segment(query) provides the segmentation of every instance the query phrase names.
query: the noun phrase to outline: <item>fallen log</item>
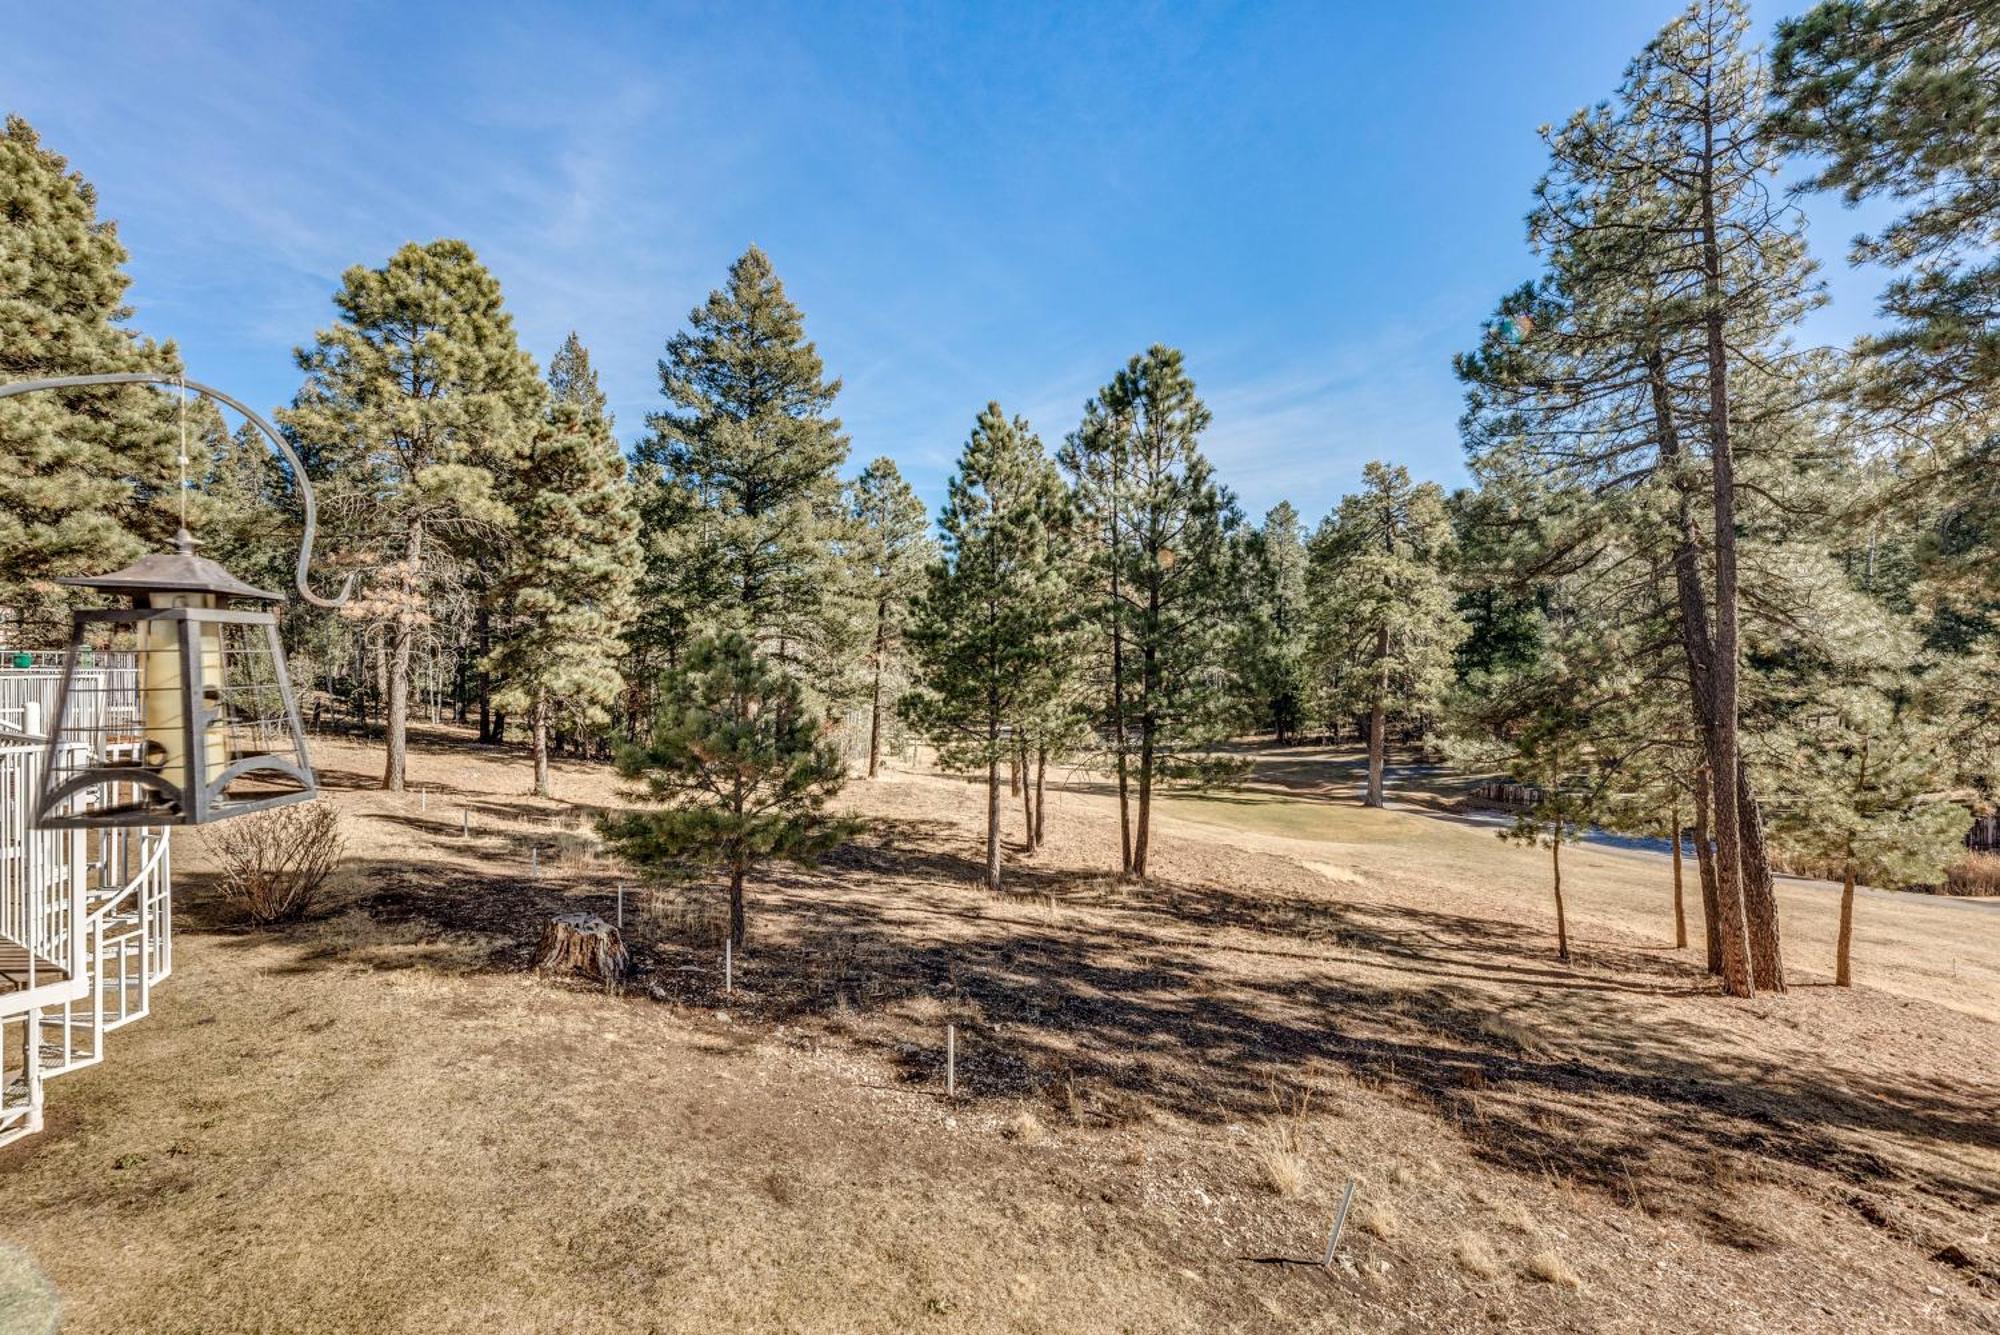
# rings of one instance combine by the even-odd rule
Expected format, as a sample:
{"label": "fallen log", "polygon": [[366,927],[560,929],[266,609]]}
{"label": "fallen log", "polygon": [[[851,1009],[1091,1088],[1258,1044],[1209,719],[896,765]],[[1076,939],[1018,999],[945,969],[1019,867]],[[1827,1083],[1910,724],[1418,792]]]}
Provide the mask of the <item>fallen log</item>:
{"label": "fallen log", "polygon": [[593,913],[558,915],[545,924],[535,957],[534,967],[543,973],[579,976],[615,989],[630,976],[631,969],[630,956],[617,929]]}

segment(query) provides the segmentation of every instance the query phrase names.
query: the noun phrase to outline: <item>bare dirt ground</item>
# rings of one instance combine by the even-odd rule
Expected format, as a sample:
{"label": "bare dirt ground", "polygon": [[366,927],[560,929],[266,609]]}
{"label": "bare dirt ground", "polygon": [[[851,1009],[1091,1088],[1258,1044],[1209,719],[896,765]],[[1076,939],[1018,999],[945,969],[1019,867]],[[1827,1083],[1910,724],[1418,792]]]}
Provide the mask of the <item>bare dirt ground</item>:
{"label": "bare dirt ground", "polygon": [[[418,741],[409,794],[372,792],[375,749],[328,739],[316,748],[353,846],[332,902],[294,929],[243,932],[214,900],[198,834],[177,844],[181,916],[175,971],[150,1018],[114,1035],[106,1063],[50,1084],[48,1133],[0,1153],[0,1239],[26,1250],[60,1290],[68,1330],[1259,1331],[2000,1331],[2000,916],[1981,904],[1870,895],[1860,910],[1855,990],[1828,987],[1833,899],[1811,882],[1782,890],[1793,992],[1743,1003],[1719,999],[1671,936],[1664,857],[1593,847],[1565,854],[1577,964],[1555,964],[1545,853],[1505,845],[1424,793],[1388,813],[1354,806],[1345,757],[1305,751],[1268,755],[1244,793],[1165,800],[1148,885],[1115,881],[1116,807],[1087,783],[1051,795],[1049,845],[1008,865],[1013,894],[976,889],[980,794],[960,780],[900,771],[848,790],[870,833],[817,870],[776,869],[752,887],[751,937],[732,997],[721,995],[718,902],[706,887],[631,897],[627,928],[646,980],[619,998],[528,974],[531,941],[553,910],[613,911],[620,871],[594,852],[586,818],[615,792],[602,767],[559,765],[559,802],[528,800],[524,760],[437,729]],[[1317,1265],[1346,1182],[1357,1200],[1334,1266]],[[945,1024],[958,1026],[960,1100],[943,1097]]]}

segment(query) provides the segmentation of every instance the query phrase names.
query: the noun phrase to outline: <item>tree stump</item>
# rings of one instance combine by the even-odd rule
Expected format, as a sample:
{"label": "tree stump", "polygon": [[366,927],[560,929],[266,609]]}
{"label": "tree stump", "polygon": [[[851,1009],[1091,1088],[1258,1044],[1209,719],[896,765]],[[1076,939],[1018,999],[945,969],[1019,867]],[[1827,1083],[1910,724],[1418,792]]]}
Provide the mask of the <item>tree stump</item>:
{"label": "tree stump", "polygon": [[618,930],[595,914],[580,913],[556,916],[545,926],[535,955],[535,969],[546,973],[582,976],[611,988],[619,986],[631,973],[630,958]]}

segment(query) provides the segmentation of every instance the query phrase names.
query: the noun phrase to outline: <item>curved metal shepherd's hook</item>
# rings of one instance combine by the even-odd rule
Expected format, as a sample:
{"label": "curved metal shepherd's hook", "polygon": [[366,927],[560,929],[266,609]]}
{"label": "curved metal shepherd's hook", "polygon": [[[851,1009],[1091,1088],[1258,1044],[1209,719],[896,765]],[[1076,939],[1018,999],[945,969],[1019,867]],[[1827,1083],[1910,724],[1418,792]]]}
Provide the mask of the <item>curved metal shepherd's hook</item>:
{"label": "curved metal shepherd's hook", "polygon": [[329,600],[311,592],[306,582],[316,530],[316,499],[303,464],[285,439],[265,419],[238,400],[211,387],[175,375],[147,372],[86,375],[23,381],[0,384],[0,399],[32,391],[124,384],[153,384],[190,390],[233,409],[262,432],[289,463],[302,495],[304,527],[295,576],[296,587],[303,598],[317,607],[332,609],[343,605],[351,595],[356,576],[350,573],[337,596]]}

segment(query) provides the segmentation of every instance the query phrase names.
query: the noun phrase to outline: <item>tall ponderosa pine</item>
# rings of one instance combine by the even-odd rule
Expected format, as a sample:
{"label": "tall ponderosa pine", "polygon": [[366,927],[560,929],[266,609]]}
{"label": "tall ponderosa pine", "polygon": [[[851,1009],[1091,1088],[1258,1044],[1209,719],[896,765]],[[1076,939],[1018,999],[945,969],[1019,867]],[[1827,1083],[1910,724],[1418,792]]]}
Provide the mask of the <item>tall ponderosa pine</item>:
{"label": "tall ponderosa pine", "polygon": [[[1074,610],[1069,573],[1058,544],[1066,519],[1067,499],[1057,471],[1025,419],[1009,419],[998,404],[990,404],[980,415],[960,457],[941,519],[942,556],[932,564],[908,631],[915,683],[899,706],[906,720],[932,741],[947,768],[985,771],[987,788],[986,887],[997,892],[1001,884],[1002,763],[1017,754],[1016,728],[1047,704],[1054,679],[1050,660],[1072,657],[1075,649],[1065,629]],[[1033,847],[1032,820],[1023,841]]]}
{"label": "tall ponderosa pine", "polygon": [[495,704],[528,723],[536,795],[548,797],[551,731],[561,722],[577,729],[604,725],[620,692],[621,636],[632,615],[632,598],[640,557],[638,530],[623,458],[584,346],[572,331],[549,364],[549,415],[536,429],[516,467],[500,479],[500,494],[516,515],[498,592],[511,613],[490,666],[501,683]]}
{"label": "tall ponderosa pine", "polygon": [[433,594],[458,576],[455,567],[493,549],[514,517],[496,489],[496,476],[513,472],[543,416],[545,391],[531,358],[519,346],[497,282],[463,241],[441,240],[424,245],[406,244],[382,268],[352,267],[334,298],[339,320],[296,354],[306,381],[280,419],[299,442],[324,503],[333,563],[363,570],[367,583],[347,615],[380,628],[383,637],[387,747],[383,787],[403,788],[412,654],[431,622]]}
{"label": "tall ponderosa pine", "polygon": [[1434,483],[1413,484],[1405,468],[1373,461],[1364,468],[1363,491],[1346,497],[1312,540],[1310,581],[1321,679],[1331,688],[1330,708],[1341,713],[1364,713],[1368,719],[1367,774],[1363,800],[1370,807],[1383,807],[1389,721],[1420,722],[1438,711],[1450,686],[1455,650],[1465,634],[1447,569],[1455,539],[1442,490]]}
{"label": "tall ponderosa pine", "polygon": [[850,485],[850,511],[854,529],[848,553],[863,614],[869,684],[868,777],[874,778],[879,770],[885,701],[893,706],[893,686],[902,669],[903,641],[912,602],[922,585],[935,551],[929,518],[921,501],[890,459],[885,457],[872,461]]}
{"label": "tall ponderosa pine", "polygon": [[1759,555],[1801,527],[1811,510],[1786,494],[1818,447],[1804,412],[1816,389],[1809,364],[1785,347],[1785,334],[1816,297],[1797,215],[1770,191],[1777,157],[1766,127],[1760,69],[1742,47],[1748,21],[1733,0],[1701,0],[1659,34],[1629,69],[1614,103],[1585,111],[1547,135],[1553,161],[1530,221],[1531,238],[1550,268],[1542,283],[1508,297],[1480,352],[1459,361],[1475,391],[1466,429],[1480,477],[1535,476],[1561,500],[1566,518],[1538,564],[1554,570],[1614,540],[1630,559],[1609,570],[1603,600],[1625,604],[1630,626],[1658,619],[1654,587],[1672,591],[1668,623],[1681,641],[1691,712],[1713,781],[1713,850],[1702,847],[1704,877],[1716,885],[1724,984],[1733,993],[1784,986],[1776,916],[1759,803],[1743,747],[1745,611],[1780,603]]}
{"label": "tall ponderosa pine", "polygon": [[826,380],[820,359],[767,256],[754,246],[731,265],[725,285],[689,314],[689,327],[671,338],[659,367],[662,391],[673,406],[648,418],[653,433],[637,451],[655,494],[647,517],[682,523],[681,531],[652,533],[653,556],[668,600],[698,624],[743,630],[757,647],[809,684],[827,705],[837,704],[852,693],[857,631],[841,578],[840,547],[846,528],[837,473],[847,457],[848,441],[831,409],[841,382]]}
{"label": "tall ponderosa pine", "polygon": [[1269,727],[1281,747],[1293,738],[1304,723],[1310,691],[1310,651],[1312,642],[1306,533],[1295,508],[1282,501],[1267,514],[1261,526],[1246,536],[1246,572],[1252,581],[1253,596],[1245,617],[1244,669],[1259,727]]}
{"label": "tall ponderosa pine", "polygon": [[808,864],[852,834],[852,824],[825,811],[844,780],[844,766],[835,747],[825,740],[823,722],[795,679],[757,651],[741,632],[695,640],[662,682],[662,699],[644,744],[620,748],[619,773],[640,783],[634,795],[653,806],[606,817],[601,827],[614,848],[633,863],[664,874],[683,874],[702,868],[719,868],[729,877],[729,939],[739,951],[747,941],[746,882],[759,864],[775,859]]}
{"label": "tall ponderosa pine", "polygon": [[[31,639],[59,639],[70,596],[54,579],[111,570],[162,544],[174,532],[179,433],[172,400],[140,385],[29,394],[0,401],[0,605],[24,616]],[[173,344],[155,344],[126,326],[124,251],[112,222],[98,218],[95,191],[20,118],[9,116],[0,127],[0,380],[137,371],[180,372]]]}
{"label": "tall ponderosa pine", "polygon": [[1086,407],[1084,421],[1061,453],[1083,513],[1081,534],[1092,553],[1095,618],[1106,654],[1107,718],[1118,773],[1126,874],[1146,876],[1155,784],[1222,773],[1211,751],[1240,721],[1241,686],[1231,652],[1242,585],[1233,535],[1240,519],[1231,494],[1215,482],[1199,441],[1210,420],[1178,351],[1158,345],[1130,361]]}

